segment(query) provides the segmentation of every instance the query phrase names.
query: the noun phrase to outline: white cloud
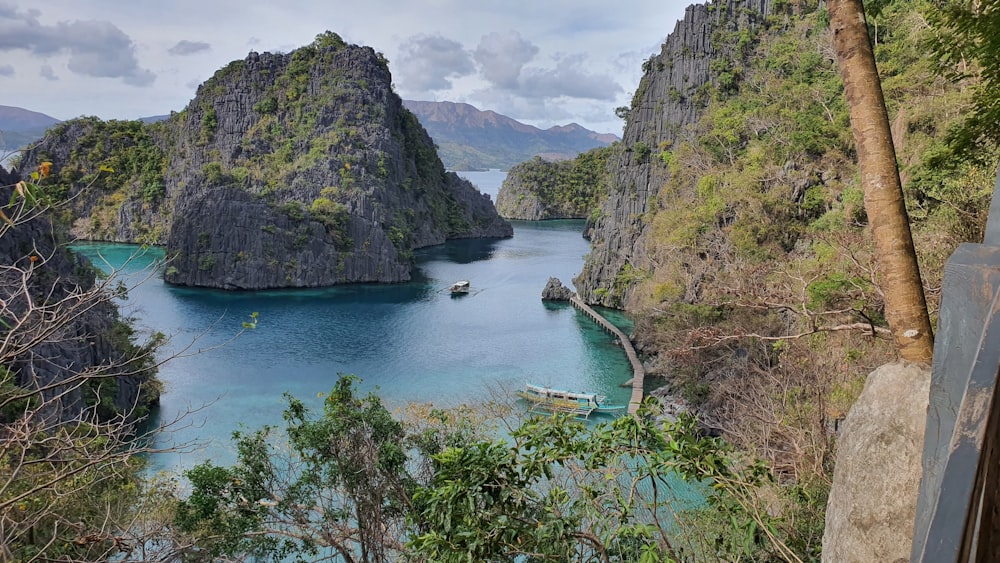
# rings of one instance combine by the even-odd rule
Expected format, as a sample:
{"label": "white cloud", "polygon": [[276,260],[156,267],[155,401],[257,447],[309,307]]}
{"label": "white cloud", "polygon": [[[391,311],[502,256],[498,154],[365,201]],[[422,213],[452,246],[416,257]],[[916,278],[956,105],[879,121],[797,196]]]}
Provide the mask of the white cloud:
{"label": "white cloud", "polygon": [[505,89],[514,90],[518,89],[518,81],[522,68],[538,54],[539,50],[537,46],[526,40],[516,31],[510,31],[503,34],[495,32],[483,36],[474,53],[474,58],[480,65],[483,77],[497,87]]}
{"label": "white cloud", "polygon": [[555,68],[525,68],[520,90],[527,96],[545,98],[564,96],[574,98],[602,100],[612,100],[625,89],[609,74],[598,74],[589,72],[585,66],[586,57],[583,53],[560,58]]}
{"label": "white cloud", "polygon": [[135,86],[149,86],[155,79],[154,73],[140,67],[132,39],[108,20],[63,21],[53,25],[42,24],[39,20],[40,12],[36,10],[20,11],[7,3],[0,7],[0,51],[26,50],[31,54],[46,58],[62,53],[69,54],[68,69],[75,73],[93,77],[120,78],[124,83]]}
{"label": "white cloud", "polygon": [[400,54],[394,68],[399,69],[394,73],[401,81],[405,81],[407,90],[414,92],[426,92],[453,88],[453,79],[469,75],[475,72],[476,68],[471,55],[459,42],[437,35],[416,35],[409,38],[399,46]]}
{"label": "white cloud", "polygon": [[8,64],[2,64],[0,67],[0,76],[4,76],[9,77],[15,75],[15,70],[13,66]]}

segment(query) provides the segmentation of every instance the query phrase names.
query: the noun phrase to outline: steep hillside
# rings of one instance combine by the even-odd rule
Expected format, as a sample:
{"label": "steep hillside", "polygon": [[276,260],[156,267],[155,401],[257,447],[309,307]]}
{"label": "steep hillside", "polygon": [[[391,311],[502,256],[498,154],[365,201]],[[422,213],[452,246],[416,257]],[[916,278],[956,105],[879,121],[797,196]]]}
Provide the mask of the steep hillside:
{"label": "steep hillside", "polygon": [[[127,412],[134,417],[142,416],[159,398],[159,384],[155,381],[151,355],[146,358],[132,340],[132,330],[119,315],[109,291],[103,294],[94,294],[96,269],[84,258],[66,249],[66,239],[45,214],[17,213],[16,205],[5,206],[5,220],[9,216],[16,224],[4,223],[0,231],[0,312],[4,320],[0,329],[3,339],[0,349],[0,386],[9,394],[11,384],[26,388],[50,387],[42,393],[41,401],[48,406],[46,415],[64,421],[97,416],[105,419]],[[0,199],[11,202],[15,183],[21,179],[0,167]],[[0,424],[17,411],[18,402],[7,402],[0,411]],[[69,388],[56,386],[70,378],[77,378]],[[80,382],[80,374],[88,374],[90,378]]]}
{"label": "steep hillside", "polygon": [[524,124],[490,110],[483,111],[465,103],[415,101],[405,100],[404,105],[416,114],[437,145],[445,166],[452,170],[509,169],[518,163],[539,156],[547,160],[561,160],[574,158],[578,154],[592,148],[608,145],[618,140],[616,135],[593,132],[575,123],[563,126],[555,126],[545,130]]}
{"label": "steep hillside", "polygon": [[727,0],[705,5],[691,5],[665,41],[660,54],[653,57],[644,64],[645,73],[634,95],[618,153],[611,158],[612,182],[608,199],[593,230],[592,250],[582,272],[574,282],[582,298],[589,302],[620,307],[627,303],[634,286],[628,278],[635,271],[650,270],[653,266],[644,243],[650,227],[647,214],[651,211],[658,191],[669,177],[669,168],[660,165],[659,155],[684,137],[704,113],[725,68],[730,67],[726,74],[729,82],[736,80],[731,68],[744,60],[753,46],[753,41],[772,9],[772,0]]}
{"label": "steep hillside", "polygon": [[46,129],[53,125],[58,124],[59,120],[44,114],[17,107],[0,105],[0,157],[4,156],[2,151],[15,151],[42,137]]}
{"label": "steep hillside", "polygon": [[[638,310],[652,303],[678,299],[691,303],[705,299],[708,277],[718,277],[735,263],[771,264],[798,257],[830,229],[863,240],[865,220],[842,86],[833,57],[826,11],[818,2],[781,3],[777,12],[767,0],[730,0],[691,7],[664,44],[662,52],[644,63],[645,72],[628,113],[624,139],[610,162],[611,191],[595,226],[593,249],[576,284],[587,301]],[[976,237],[983,192],[957,187],[980,185],[983,171],[969,163],[945,160],[944,133],[968,104],[960,88],[936,76],[922,54],[929,31],[919,10],[928,3],[890,2],[877,17],[881,28],[877,52],[905,188],[911,198],[910,211],[918,237],[931,234],[925,227],[948,230],[949,244],[919,248],[938,267],[943,253],[961,238]],[[690,254],[678,264],[679,253]]]}
{"label": "steep hillside", "polygon": [[0,130],[5,132],[14,131],[43,130],[59,122],[59,120],[45,114],[17,107],[0,105]]}
{"label": "steep hillside", "polygon": [[[665,392],[682,397],[701,412],[703,422],[735,444],[767,461],[779,480],[807,490],[811,510],[821,513],[837,424],[859,392],[869,372],[896,356],[884,320],[883,275],[873,254],[842,83],[835,63],[827,11],[819,1],[726,0],[689,8],[659,54],[649,59],[629,112],[623,142],[610,160],[610,192],[592,231],[592,250],[575,285],[586,301],[629,310],[636,320],[635,337],[651,374],[662,376]],[[958,243],[981,238],[997,154],[980,155],[987,166],[955,157],[944,143],[945,133],[965,114],[970,90],[934,74],[926,43],[933,33],[927,13],[930,1],[888,1],[870,22],[884,88],[925,287],[934,317],[944,261]]]}
{"label": "steep hillside", "polygon": [[463,237],[505,237],[513,234],[510,225],[500,219],[488,197],[443,167],[426,132],[391,89],[391,77],[384,58],[370,48],[345,44],[336,34],[326,32],[312,44],[287,54],[251,53],[246,59],[232,62],[199,87],[197,95],[183,111],[155,124],[78,119],[59,125],[42,146],[26,155],[25,162],[53,161],[61,190],[72,199],[75,233],[83,238],[166,244],[171,263],[165,277],[170,283],[231,289],[316,286],[353,282],[395,282],[409,280],[413,249]]}

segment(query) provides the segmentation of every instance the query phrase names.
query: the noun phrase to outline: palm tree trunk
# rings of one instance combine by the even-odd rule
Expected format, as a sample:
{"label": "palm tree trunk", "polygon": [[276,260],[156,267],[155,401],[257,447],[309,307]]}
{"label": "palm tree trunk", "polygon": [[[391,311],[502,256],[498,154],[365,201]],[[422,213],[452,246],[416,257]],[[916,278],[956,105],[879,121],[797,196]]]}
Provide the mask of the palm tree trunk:
{"label": "palm tree trunk", "polygon": [[862,0],[828,0],[828,6],[834,46],[849,108],[851,125],[856,142],[865,206],[875,245],[882,289],[885,296],[885,314],[900,356],[903,360],[930,363],[933,352],[933,337],[918,265],[905,206],[888,117],[867,29]]}

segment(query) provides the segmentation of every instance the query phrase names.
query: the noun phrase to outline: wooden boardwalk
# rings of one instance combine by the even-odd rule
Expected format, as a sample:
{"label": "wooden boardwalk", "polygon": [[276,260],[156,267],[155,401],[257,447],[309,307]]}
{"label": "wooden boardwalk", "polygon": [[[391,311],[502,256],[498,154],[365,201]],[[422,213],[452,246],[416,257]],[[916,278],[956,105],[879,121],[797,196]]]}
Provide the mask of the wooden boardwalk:
{"label": "wooden boardwalk", "polygon": [[633,377],[631,381],[632,392],[628,407],[629,414],[635,414],[642,402],[644,394],[644,381],[645,371],[630,340],[623,332],[585,303],[574,293],[570,301],[576,308],[584,313],[608,331],[614,334],[625,351],[633,369]]}

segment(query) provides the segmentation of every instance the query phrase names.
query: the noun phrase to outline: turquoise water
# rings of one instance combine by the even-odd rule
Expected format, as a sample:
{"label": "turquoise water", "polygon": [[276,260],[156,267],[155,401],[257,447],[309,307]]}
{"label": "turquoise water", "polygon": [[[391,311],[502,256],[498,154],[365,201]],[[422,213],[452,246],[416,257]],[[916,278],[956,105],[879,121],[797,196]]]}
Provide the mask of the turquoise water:
{"label": "turquoise water", "polygon": [[[159,455],[152,460],[156,469],[184,469],[208,458],[223,464],[233,459],[230,436],[234,430],[281,423],[284,391],[319,406],[318,394],[328,391],[340,372],[360,376],[362,389],[375,390],[391,409],[416,400],[444,406],[483,401],[522,387],[527,382],[605,394],[612,403],[627,403],[630,391],[619,386],[632,376],[628,360],[609,335],[571,306],[544,304],[539,297],[549,276],[558,277],[569,286],[590,247],[581,236],[582,221],[514,222],[515,237],[496,241],[463,240],[419,251],[414,281],[405,284],[340,286],[325,289],[234,293],[166,286],[154,268],[163,251],[116,244],[83,244],[76,247],[106,269],[124,264],[124,279],[131,288],[123,312],[135,317],[141,330],[163,332],[171,338],[161,355],[183,354],[162,366],[159,374],[165,385],[159,416],[165,422],[190,411],[180,428],[161,438],[160,446],[198,442],[201,447],[187,453]],[[495,198],[503,172],[463,173]],[[474,293],[454,298],[444,289],[458,279],[470,279]],[[257,329],[240,333],[240,327],[252,312],[259,312]]]}

